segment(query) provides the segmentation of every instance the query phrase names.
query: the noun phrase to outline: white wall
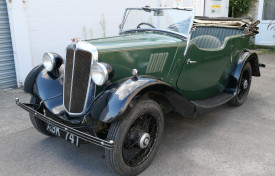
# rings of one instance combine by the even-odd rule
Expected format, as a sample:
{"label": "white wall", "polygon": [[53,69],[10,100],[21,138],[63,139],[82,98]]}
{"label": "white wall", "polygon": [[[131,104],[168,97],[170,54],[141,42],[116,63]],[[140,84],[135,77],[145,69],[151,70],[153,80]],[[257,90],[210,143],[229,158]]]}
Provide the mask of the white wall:
{"label": "white wall", "polygon": [[36,66],[42,62],[42,54],[49,51],[58,53],[65,57],[65,48],[70,43],[72,38],[79,37],[84,39],[84,34],[83,27],[86,26],[87,32],[87,38],[91,38],[90,33],[90,29],[94,31],[93,38],[103,37],[103,32],[100,23],[103,14],[106,22],[106,36],[111,36],[118,35],[119,29],[119,25],[121,22],[125,8],[130,7],[141,7],[146,5],[157,6],[158,0],[119,0],[119,1],[103,0],[30,0],[25,1],[25,10],[27,15],[32,57],[32,66]]}
{"label": "white wall", "polygon": [[17,82],[18,87],[22,86],[25,78],[29,72],[32,68],[31,57],[31,52],[29,40],[29,33],[27,23],[27,19],[23,6],[23,2],[19,1],[15,3],[12,2],[14,1],[6,0],[9,18],[9,19],[11,34],[13,49],[14,59],[16,72]]}
{"label": "white wall", "polygon": [[[103,32],[100,23],[103,14],[105,18],[106,24],[106,36],[113,36],[118,35],[119,27],[126,7],[141,7],[148,5],[152,7],[165,6],[175,6],[175,0],[119,0],[115,1],[109,0],[15,0],[6,0],[10,9],[9,13],[13,39],[16,64],[16,70],[18,78],[18,82],[23,82],[30,69],[37,65],[42,63],[42,56],[44,52],[55,52],[65,57],[65,50],[67,45],[71,43],[71,39],[77,37],[85,39],[85,33],[83,30],[84,25],[86,28],[87,39],[91,38],[90,31],[92,28],[93,32],[93,38],[103,37]],[[193,6],[195,1],[197,2],[203,2],[203,0],[181,0],[182,6]],[[199,3],[202,8],[203,4]],[[197,15],[201,15],[199,11]]]}

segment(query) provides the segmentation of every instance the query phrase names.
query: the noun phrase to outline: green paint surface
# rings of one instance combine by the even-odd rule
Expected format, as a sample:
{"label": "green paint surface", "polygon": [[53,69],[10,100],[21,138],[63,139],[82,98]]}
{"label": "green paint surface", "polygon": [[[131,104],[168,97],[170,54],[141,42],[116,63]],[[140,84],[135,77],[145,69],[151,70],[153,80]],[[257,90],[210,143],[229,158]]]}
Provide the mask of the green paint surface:
{"label": "green paint surface", "polygon": [[[151,75],[159,79],[167,80],[171,66],[175,58],[175,56],[178,47],[178,43],[183,41],[176,38],[164,35],[149,33],[138,33],[134,34],[130,34],[113,37],[87,41],[89,42],[97,47],[99,54],[98,62],[104,62],[110,64],[113,68],[115,73],[114,77],[111,81],[113,82],[123,78],[131,76],[131,70],[135,68],[139,70],[139,75]],[[153,68],[151,73],[146,72],[148,66],[154,67]],[[151,59],[154,55],[160,57],[157,59]],[[164,56],[167,52],[167,59]],[[159,64],[161,62],[164,64]]]}
{"label": "green paint surface", "polygon": [[[130,33],[114,37],[90,40],[87,41],[89,42],[97,47],[99,54],[98,62],[104,62],[110,64],[113,68],[115,73],[111,83],[130,76],[131,76],[131,70],[135,68],[139,70],[139,75],[150,75],[166,82],[176,89],[185,97],[190,100],[202,99],[209,98],[223,91],[228,82],[229,75],[233,67],[236,63],[239,54],[243,49],[248,47],[249,37],[244,37],[240,35],[228,37],[221,48],[213,50],[206,50],[198,48],[191,40],[186,57],[184,53],[187,41],[162,34],[147,32],[140,32],[136,33]],[[187,64],[187,59],[198,62],[194,64]]]}

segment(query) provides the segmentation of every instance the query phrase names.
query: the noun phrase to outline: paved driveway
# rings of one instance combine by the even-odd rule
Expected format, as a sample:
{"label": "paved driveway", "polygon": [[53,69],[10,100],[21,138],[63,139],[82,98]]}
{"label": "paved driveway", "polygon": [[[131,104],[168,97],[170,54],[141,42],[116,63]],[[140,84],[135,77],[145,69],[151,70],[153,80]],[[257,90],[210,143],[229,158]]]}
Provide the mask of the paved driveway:
{"label": "paved driveway", "polygon": [[[151,166],[144,172],[141,175],[159,176],[164,175],[176,176],[181,175],[275,175],[275,59],[275,55],[266,54],[260,56],[260,61],[267,64],[267,69],[261,69],[262,74],[261,78],[253,78],[251,90],[247,101],[243,106],[236,108],[225,105],[210,113],[196,119],[183,119],[176,114],[170,114],[166,115],[165,133],[160,151]],[[91,176],[100,175],[113,175],[110,169],[108,169],[104,159],[104,149],[90,144],[84,145],[79,148],[73,146],[59,138],[52,138],[44,136],[37,132],[32,126],[25,111],[15,106],[14,100],[17,96],[23,101],[28,101],[29,96],[19,89],[0,91],[0,176],[21,176],[34,175],[45,176],[52,175],[81,176],[87,175]]]}

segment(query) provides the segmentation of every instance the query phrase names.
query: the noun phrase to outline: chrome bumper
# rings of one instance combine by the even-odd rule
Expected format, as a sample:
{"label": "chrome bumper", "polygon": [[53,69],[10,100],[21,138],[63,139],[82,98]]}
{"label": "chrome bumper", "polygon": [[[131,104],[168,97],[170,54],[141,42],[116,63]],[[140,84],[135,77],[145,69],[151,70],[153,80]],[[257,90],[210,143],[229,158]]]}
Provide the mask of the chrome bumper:
{"label": "chrome bumper", "polygon": [[107,141],[91,135],[85,133],[63,124],[52,119],[38,112],[31,107],[30,106],[30,105],[24,103],[20,103],[18,98],[17,97],[15,101],[18,106],[32,114],[36,117],[43,121],[47,123],[49,123],[59,128],[63,131],[68,132],[72,134],[76,135],[81,139],[85,141],[105,148],[110,149],[114,147],[114,142],[112,141]]}

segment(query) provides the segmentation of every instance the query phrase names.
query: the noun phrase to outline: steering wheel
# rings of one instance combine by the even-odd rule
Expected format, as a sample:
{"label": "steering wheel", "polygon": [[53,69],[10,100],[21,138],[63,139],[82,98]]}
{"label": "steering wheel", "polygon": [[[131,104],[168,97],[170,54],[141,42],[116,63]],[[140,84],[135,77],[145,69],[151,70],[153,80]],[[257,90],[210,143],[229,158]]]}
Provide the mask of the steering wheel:
{"label": "steering wheel", "polygon": [[147,25],[153,28],[157,28],[156,27],[149,23],[141,22],[143,23],[138,24],[137,28],[139,29],[141,25]]}

